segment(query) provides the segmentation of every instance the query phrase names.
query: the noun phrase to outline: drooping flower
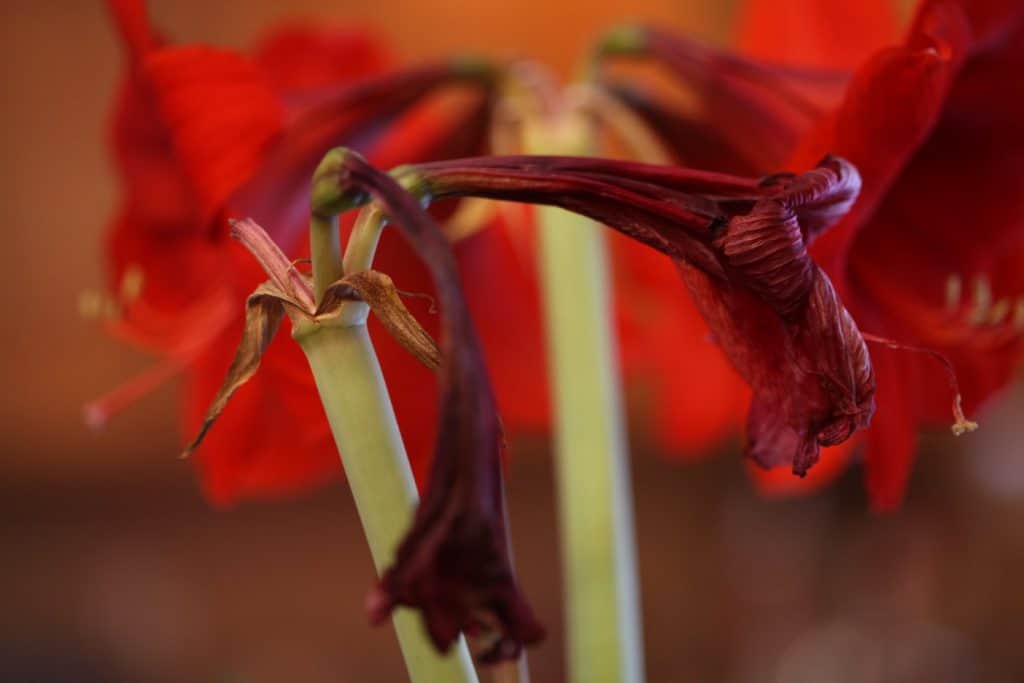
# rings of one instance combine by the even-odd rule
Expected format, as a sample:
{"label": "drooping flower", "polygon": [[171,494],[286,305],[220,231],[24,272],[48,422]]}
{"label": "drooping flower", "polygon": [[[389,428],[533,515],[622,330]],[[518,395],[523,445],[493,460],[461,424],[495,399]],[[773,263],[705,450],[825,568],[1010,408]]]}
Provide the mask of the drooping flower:
{"label": "drooping flower", "polygon": [[[780,79],[790,87],[819,95],[804,118],[775,119],[779,139],[786,140],[777,153],[789,156],[785,166],[800,168],[829,150],[851,160],[863,175],[864,189],[849,215],[810,248],[856,319],[866,330],[908,346],[934,350],[949,358],[962,384],[964,407],[969,414],[1007,383],[1020,359],[1022,322],[1014,324],[1022,283],[1017,275],[1024,229],[1022,139],[1015,121],[1020,98],[1006,97],[1001,85],[1023,62],[1024,9],[1016,2],[975,3],[940,0],[921,4],[904,44],[881,50],[841,82],[842,89],[829,93],[806,85],[822,82],[814,70],[794,64],[796,48],[810,42],[777,22],[743,31],[762,56],[790,62],[784,69],[776,63],[757,63],[753,73],[771,71],[774,80],[762,78],[760,94],[774,100],[768,110],[789,106],[791,95],[763,87]],[[873,350],[879,385],[879,411],[867,436],[867,482],[873,506],[882,510],[899,504],[905,490],[919,426],[949,420],[947,378],[932,357],[878,345]],[[804,60],[812,67],[832,67],[832,72],[850,66],[820,52]],[[820,17],[841,6],[823,1],[810,3]],[[968,301],[959,294],[966,281],[975,292]],[[877,47],[877,34],[866,38],[865,50]],[[755,1],[748,8],[751,15],[765,16]],[[729,164],[734,150],[723,148],[722,161]],[[697,117],[704,125],[716,127],[716,119]]]}
{"label": "drooping flower", "polygon": [[[99,423],[120,405],[171,373],[185,371],[185,427],[190,433],[199,424],[242,328],[238,305],[261,278],[258,270],[226,234],[226,216],[253,216],[275,229],[274,238],[293,259],[307,256],[308,185],[313,169],[326,150],[340,142],[364,150],[381,166],[474,153],[483,144],[491,99],[491,78],[484,65],[460,59],[396,72],[380,44],[358,31],[329,32],[286,26],[272,33],[249,56],[211,47],[167,44],[151,27],[140,0],[111,0],[111,8],[128,51],[128,71],[114,121],[114,151],[123,186],[123,208],[108,241],[112,290],[126,292],[113,331],[165,358],[158,368],[90,406],[91,419]],[[266,353],[261,374],[241,390],[216,431],[196,454],[207,496],[216,503],[299,492],[336,477],[341,470],[318,397],[300,352],[290,343],[274,342]],[[493,291],[471,291],[471,304],[482,321],[489,355],[501,360],[496,378],[511,424],[537,428],[546,420],[544,382],[523,386],[520,348],[538,348],[535,300],[518,295],[505,313],[519,322],[516,335],[491,316]],[[433,379],[378,329],[380,354],[418,475],[428,461],[436,405],[421,399],[421,386]],[[492,273],[515,285],[527,282],[500,226],[460,243],[461,258],[487,262]],[[394,274],[403,290],[431,294],[430,277],[403,243],[386,238],[378,256],[381,267]],[[463,85],[463,99],[440,101],[431,94]],[[269,422],[269,413],[288,418]]]}
{"label": "drooping flower", "polygon": [[257,374],[260,362],[285,314],[310,330],[304,334],[330,334],[330,330],[314,328],[340,312],[345,299],[364,300],[415,357],[440,373],[440,408],[436,446],[429,480],[411,527],[368,602],[372,621],[384,622],[396,606],[410,606],[421,610],[427,631],[438,650],[446,653],[464,631],[475,635],[485,646],[479,657],[484,664],[517,657],[523,646],[539,642],[545,634],[519,589],[510,563],[500,451],[504,445],[501,424],[485,366],[483,354],[461,286],[454,253],[444,234],[419,205],[418,200],[355,153],[341,148],[327,157],[317,172],[314,211],[323,216],[371,197],[421,257],[435,283],[442,320],[441,353],[402,303],[389,277],[373,271],[353,272],[327,287],[317,306],[310,281],[298,273],[268,235],[252,221],[237,222],[235,232],[270,278],[248,298],[245,331],[227,375],[208,410],[194,445],[203,439],[237,390]]}
{"label": "drooping flower", "polygon": [[761,180],[663,166],[585,158],[512,156],[475,158],[416,165],[395,172],[430,198],[471,196],[559,206],[590,217],[674,259],[719,344],[752,389],[755,397],[748,415],[748,454],[767,466],[787,463],[801,476],[817,461],[820,446],[838,445],[867,425],[874,407],[874,376],[863,339],[823,272],[810,257],[805,246],[843,217],[861,188],[856,170],[843,160],[829,156],[805,174],[770,176]]}

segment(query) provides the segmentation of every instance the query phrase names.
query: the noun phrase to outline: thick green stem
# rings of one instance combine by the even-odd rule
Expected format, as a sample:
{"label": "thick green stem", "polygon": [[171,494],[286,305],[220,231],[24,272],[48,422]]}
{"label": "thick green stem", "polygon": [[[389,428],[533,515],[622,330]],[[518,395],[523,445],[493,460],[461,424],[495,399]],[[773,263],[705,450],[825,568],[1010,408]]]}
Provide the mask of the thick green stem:
{"label": "thick green stem", "polygon": [[315,296],[318,303],[328,286],[343,276],[339,229],[336,216],[320,216],[314,213],[311,217],[310,238],[310,245]]}
{"label": "thick green stem", "polygon": [[[418,498],[414,481],[378,361],[365,325],[326,325],[297,330],[295,336],[305,353],[313,373],[337,447],[342,455],[347,477],[378,574],[391,564],[400,541],[409,527]],[[461,637],[446,657],[438,654],[429,639],[420,617],[411,610],[399,609],[394,612],[393,621],[411,680],[415,683],[475,683],[477,679],[465,640]]]}
{"label": "thick green stem", "polygon": [[[631,487],[610,306],[609,278],[604,234],[592,221],[557,208],[539,207],[541,266],[546,314],[549,361],[553,381],[556,418],[556,457],[569,646],[569,669],[572,682],[591,683],[643,680],[642,642],[636,569]],[[526,145],[531,153],[578,154],[589,152],[587,122],[568,116],[540,122],[527,130]]]}

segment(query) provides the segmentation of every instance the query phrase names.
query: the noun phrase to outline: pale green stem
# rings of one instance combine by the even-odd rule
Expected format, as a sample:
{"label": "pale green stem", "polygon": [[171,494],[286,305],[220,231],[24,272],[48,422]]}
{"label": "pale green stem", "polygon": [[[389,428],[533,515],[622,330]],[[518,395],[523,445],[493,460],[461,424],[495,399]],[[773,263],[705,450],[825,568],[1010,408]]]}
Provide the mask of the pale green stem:
{"label": "pale green stem", "polygon": [[[339,451],[378,576],[393,563],[396,550],[410,526],[419,497],[381,369],[365,325],[365,311],[356,308],[331,323],[311,323],[295,328],[294,335],[308,359],[336,445]],[[439,655],[430,640],[419,615],[410,609],[396,609],[392,618],[406,667],[413,683],[477,683],[477,678],[465,639],[460,637],[446,656]],[[314,216],[311,226],[311,246],[315,287],[318,301],[324,289],[343,274],[336,220]],[[375,225],[368,221],[360,235],[379,233],[382,223],[378,220]],[[373,236],[370,255],[377,244]]]}
{"label": "pale green stem", "polygon": [[343,277],[339,230],[336,216],[321,216],[315,214],[311,215],[310,233],[310,246],[315,296],[318,304],[324,292],[330,284]]}
{"label": "pale green stem", "polygon": [[[549,362],[553,383],[556,424],[556,464],[568,631],[570,680],[581,683],[626,682],[637,683],[644,677],[630,477],[610,306],[609,277],[604,233],[592,221],[556,208],[539,206],[540,262],[544,295]],[[580,154],[590,152],[586,121],[567,119],[539,123],[527,129],[526,144],[529,153]]]}
{"label": "pale green stem", "polygon": [[[345,465],[345,471],[378,575],[391,565],[400,541],[409,527],[418,500],[416,486],[373,345],[365,325],[328,325],[307,331],[299,330],[296,337],[309,362],[334,438]],[[397,609],[392,618],[409,676],[416,683],[471,683],[477,680],[465,639],[460,637],[447,656],[440,656],[430,641],[420,615],[409,609]]]}

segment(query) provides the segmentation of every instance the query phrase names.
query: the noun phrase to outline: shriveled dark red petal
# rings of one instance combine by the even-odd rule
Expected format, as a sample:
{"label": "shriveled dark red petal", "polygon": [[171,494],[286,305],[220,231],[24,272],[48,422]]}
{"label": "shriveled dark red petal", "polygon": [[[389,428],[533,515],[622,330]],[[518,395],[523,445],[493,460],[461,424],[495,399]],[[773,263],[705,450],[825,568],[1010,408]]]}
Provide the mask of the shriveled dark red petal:
{"label": "shriveled dark red petal", "polygon": [[416,250],[432,274],[442,312],[441,414],[436,452],[430,478],[409,533],[397,551],[394,565],[385,572],[370,603],[372,619],[382,621],[396,605],[409,605],[421,609],[431,637],[440,650],[447,651],[462,631],[490,631],[495,642],[482,658],[486,661],[515,657],[523,646],[539,641],[545,635],[517,586],[508,554],[500,455],[501,429],[482,354],[459,283],[454,255],[446,238],[414,198],[388,176],[374,169],[355,153],[343,151],[318,170],[318,183],[337,198],[326,206],[342,205],[350,197],[367,194],[374,197]]}
{"label": "shriveled dark red petal", "polygon": [[[820,445],[836,445],[867,424],[873,411],[874,377],[863,339],[827,277],[808,255],[805,241],[836,223],[855,200],[860,183],[856,170],[843,160],[829,156],[808,173],[771,176],[754,185],[744,179],[648,165],[595,159],[492,157],[421,165],[403,172],[407,182],[418,183],[432,196],[477,196],[556,205],[590,216],[674,258],[679,264],[700,311],[734,366],[754,390],[755,406],[751,416],[751,453],[768,463],[790,462],[801,475],[815,462]],[[712,191],[712,195],[684,192],[679,189]]]}

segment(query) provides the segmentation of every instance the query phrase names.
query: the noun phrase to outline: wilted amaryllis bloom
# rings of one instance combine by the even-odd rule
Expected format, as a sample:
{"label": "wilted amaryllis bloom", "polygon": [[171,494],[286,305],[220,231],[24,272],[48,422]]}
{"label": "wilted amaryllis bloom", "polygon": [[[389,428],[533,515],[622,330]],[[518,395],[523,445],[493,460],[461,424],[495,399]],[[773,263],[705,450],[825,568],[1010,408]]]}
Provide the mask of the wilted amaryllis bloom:
{"label": "wilted amaryllis bloom", "polygon": [[454,254],[444,234],[408,192],[352,151],[336,150],[318,170],[314,211],[326,216],[372,197],[420,256],[433,277],[441,312],[441,353],[403,305],[389,277],[376,271],[354,272],[329,286],[316,306],[311,282],[295,270],[266,233],[250,220],[236,223],[233,231],[270,277],[247,299],[245,332],[229,371],[205,417],[197,442],[205,436],[233,394],[258,373],[259,362],[285,314],[312,334],[332,334],[323,324],[339,313],[346,300],[364,300],[415,357],[439,373],[441,406],[434,457],[428,483],[409,532],[397,550],[394,565],[385,571],[368,604],[373,621],[384,622],[396,606],[405,605],[420,609],[429,635],[440,652],[447,651],[463,631],[475,635],[485,645],[479,659],[486,663],[517,657],[523,646],[538,642],[545,634],[520,592],[510,564],[500,454],[504,439],[482,352],[462,290]]}
{"label": "wilted amaryllis bloom", "polygon": [[828,157],[802,175],[783,174],[759,180],[657,165],[570,157],[512,157],[475,158],[417,165],[396,171],[405,183],[430,198],[470,196],[554,205],[588,216],[674,259],[718,342],[755,393],[748,417],[748,454],[766,466],[788,463],[801,476],[817,461],[820,446],[837,445],[868,424],[873,409],[874,377],[863,339],[824,274],[807,253],[806,244],[839,220],[857,196],[861,184],[856,170],[840,158]]}
{"label": "wilted amaryllis bloom", "polygon": [[[308,256],[308,188],[313,169],[327,149],[341,142],[364,150],[383,165],[469,154],[483,145],[494,79],[486,67],[462,59],[397,72],[379,44],[361,32],[283,27],[273,32],[248,55],[208,46],[169,44],[152,28],[140,0],[111,0],[110,7],[128,52],[128,70],[113,121],[113,144],[123,189],[122,208],[108,240],[112,288],[123,293],[114,331],[166,359],[156,369],[89,406],[89,418],[99,423],[120,406],[172,374],[185,371],[185,428],[193,432],[215,391],[242,329],[238,305],[259,280],[259,272],[226,234],[226,216],[251,215],[275,227],[274,239],[294,260]],[[197,454],[206,495],[216,503],[301,491],[337,476],[342,471],[303,355],[291,343],[275,342],[268,351],[259,377],[243,389],[222,419],[222,424]],[[541,425],[546,417],[543,383],[523,384],[529,371],[518,364],[520,348],[538,348],[535,301],[516,295],[499,321],[492,314],[493,290],[470,294],[497,366],[509,419],[516,425]],[[433,379],[385,336],[378,333],[380,354],[415,469],[420,475],[429,454],[436,405],[421,398],[421,386]],[[459,253],[515,284],[527,279],[500,228],[463,241]],[[386,238],[377,259],[406,291],[431,293],[430,276],[404,244]],[[432,93],[458,85],[463,99],[438,101]],[[519,322],[509,334],[508,318]]]}
{"label": "wilted amaryllis bloom", "polygon": [[[837,227],[810,248],[860,324],[871,332],[901,344],[936,351],[949,358],[963,386],[964,407],[969,414],[1008,382],[1021,357],[1024,316],[1020,263],[1024,254],[1024,141],[1017,125],[1023,100],[1003,87],[1024,62],[1024,7],[1016,2],[965,2],[939,0],[922,3],[903,44],[878,51],[852,74],[741,60],[744,76],[776,112],[801,101],[802,117],[776,117],[773,139],[787,141],[773,154],[789,156],[785,165],[798,168],[830,150],[854,162],[865,180],[860,199]],[[879,411],[867,436],[867,483],[873,505],[880,509],[894,507],[903,498],[920,425],[949,421],[947,376],[932,356],[878,344],[873,351],[879,386]],[[745,33],[764,57],[792,60],[801,42],[800,31],[785,31],[780,21],[761,27],[749,23]],[[650,53],[670,64],[672,50],[689,50],[693,46],[656,32]],[[831,17],[841,6],[823,1],[804,3],[813,17]],[[832,57],[807,50],[808,60],[815,67],[828,66]],[[719,168],[728,166],[735,150],[723,146]],[[760,18],[772,14],[755,1],[749,11]],[[957,431],[970,425],[955,404]],[[873,34],[866,41],[865,50],[878,46]],[[700,119],[704,125],[716,127],[716,119]],[[675,70],[690,83],[694,77]]]}

